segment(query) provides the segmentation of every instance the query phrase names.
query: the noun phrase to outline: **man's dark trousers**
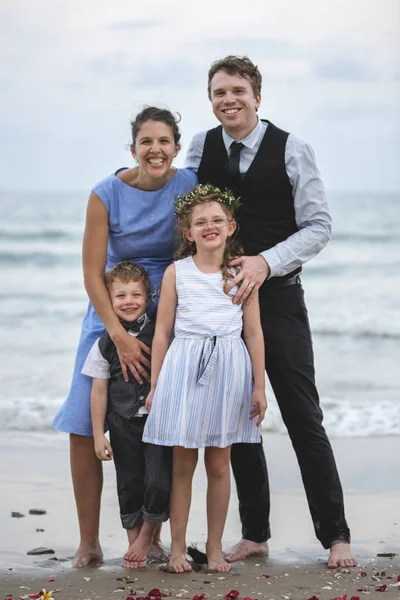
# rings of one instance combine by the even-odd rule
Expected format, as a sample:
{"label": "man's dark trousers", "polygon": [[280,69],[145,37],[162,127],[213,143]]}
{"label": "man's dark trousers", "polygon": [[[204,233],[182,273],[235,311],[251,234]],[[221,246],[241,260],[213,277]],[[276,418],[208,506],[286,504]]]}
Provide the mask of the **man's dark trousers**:
{"label": "man's dark trousers", "polygon": [[[322,412],[319,405],[318,393],[315,385],[313,352],[311,336],[304,296],[299,277],[287,282],[276,278],[266,281],[259,291],[262,328],[264,333],[266,370],[294,448],[298,461],[317,538],[325,548],[330,548],[333,542],[340,541],[350,542],[350,533],[345,519],[343,494],[331,446],[322,424]],[[269,488],[267,468],[262,444],[233,444],[231,455],[231,461],[237,487],[243,538],[257,542],[266,541],[270,536],[269,516],[270,506]]]}

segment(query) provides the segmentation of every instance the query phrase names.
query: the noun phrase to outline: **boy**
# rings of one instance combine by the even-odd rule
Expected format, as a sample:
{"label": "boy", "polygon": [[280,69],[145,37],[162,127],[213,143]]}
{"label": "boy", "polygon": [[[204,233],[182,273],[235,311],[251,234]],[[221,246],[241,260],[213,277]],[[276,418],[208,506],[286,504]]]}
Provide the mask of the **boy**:
{"label": "boy", "polygon": [[[148,414],[144,406],[151,385],[146,380],[140,385],[131,374],[128,383],[124,380],[117,351],[107,331],[92,346],[81,373],[92,377],[91,408],[95,452],[100,461],[114,460],[122,526],[127,530],[129,547],[122,565],[131,569],[143,567],[158,524],[168,519],[168,513],[171,473],[171,449],[141,442],[143,431]],[[150,347],[154,334],[154,323],[148,319],[146,312],[149,302],[150,284],[147,272],[140,265],[126,261],[117,264],[105,274],[105,283],[109,293],[113,309],[128,332]],[[110,433],[110,442],[103,434],[106,417]]]}

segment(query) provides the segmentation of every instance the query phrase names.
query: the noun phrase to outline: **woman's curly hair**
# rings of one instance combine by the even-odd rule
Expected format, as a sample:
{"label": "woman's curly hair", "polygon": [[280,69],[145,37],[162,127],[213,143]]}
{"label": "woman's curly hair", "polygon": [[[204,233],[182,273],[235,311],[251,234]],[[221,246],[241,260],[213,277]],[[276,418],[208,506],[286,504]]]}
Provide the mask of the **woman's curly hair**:
{"label": "woman's curly hair", "polygon": [[[196,206],[210,202],[218,202],[229,220],[233,221],[235,216],[235,212],[240,205],[239,198],[236,198],[230,190],[226,190],[222,191],[218,188],[209,184],[200,184],[187,194],[176,197],[176,214],[178,221],[180,240],[180,246],[174,256],[175,260],[182,259],[196,254],[196,246],[195,242],[191,242],[186,236],[186,232],[190,230],[193,211]],[[229,283],[239,271],[239,267],[229,267],[230,261],[242,255],[243,251],[239,243],[236,241],[234,236],[229,236],[226,241],[222,262],[220,266],[224,283],[224,292],[229,295],[227,288]]]}

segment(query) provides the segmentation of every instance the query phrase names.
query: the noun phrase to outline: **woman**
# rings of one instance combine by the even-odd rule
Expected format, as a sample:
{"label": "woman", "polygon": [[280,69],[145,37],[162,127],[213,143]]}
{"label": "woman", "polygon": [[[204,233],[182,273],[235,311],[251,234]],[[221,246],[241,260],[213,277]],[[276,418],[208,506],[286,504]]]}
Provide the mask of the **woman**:
{"label": "woman", "polygon": [[[143,354],[148,348],[125,331],[113,310],[104,282],[104,272],[118,262],[129,260],[139,263],[148,271],[153,295],[159,288],[164,271],[172,261],[173,244],[175,196],[190,191],[197,183],[196,175],[188,169],[175,169],[171,165],[180,148],[180,133],[174,116],[167,110],[147,106],[131,123],[132,135],[131,152],[139,166],[119,170],[96,185],[89,196],[83,245],[83,268],[85,285],[90,302],[82,327],[70,393],[56,416],[53,424],[56,429],[70,433],[70,456],[72,477],[80,530],[80,545],[73,559],[73,566],[80,567],[103,557],[98,537],[99,527],[100,501],[103,481],[101,464],[94,451],[90,413],[91,378],[80,373],[88,353],[94,342],[106,328],[117,348],[124,376],[129,368],[139,382],[147,375],[143,366],[150,364]],[[155,315],[156,303],[153,298],[148,311],[150,316]]]}

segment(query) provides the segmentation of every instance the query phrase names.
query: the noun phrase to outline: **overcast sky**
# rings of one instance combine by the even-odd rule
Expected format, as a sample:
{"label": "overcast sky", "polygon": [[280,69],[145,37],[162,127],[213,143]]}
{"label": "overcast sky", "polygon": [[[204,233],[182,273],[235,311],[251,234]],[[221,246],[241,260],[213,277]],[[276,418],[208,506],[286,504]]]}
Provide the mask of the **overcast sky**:
{"label": "overcast sky", "polygon": [[263,93],[259,115],[313,144],[327,189],[332,190],[400,190],[400,93],[400,7],[399,0],[244,0],[217,1],[163,0],[0,0],[1,69],[0,74],[0,189],[19,189],[88,190],[98,180],[120,167],[132,164],[126,145],[130,143],[129,121],[146,103],[166,106],[182,115],[182,151],[175,165],[181,166],[192,134],[216,125],[206,93],[208,67],[212,61],[229,54],[246,54],[259,66],[263,76]]}

